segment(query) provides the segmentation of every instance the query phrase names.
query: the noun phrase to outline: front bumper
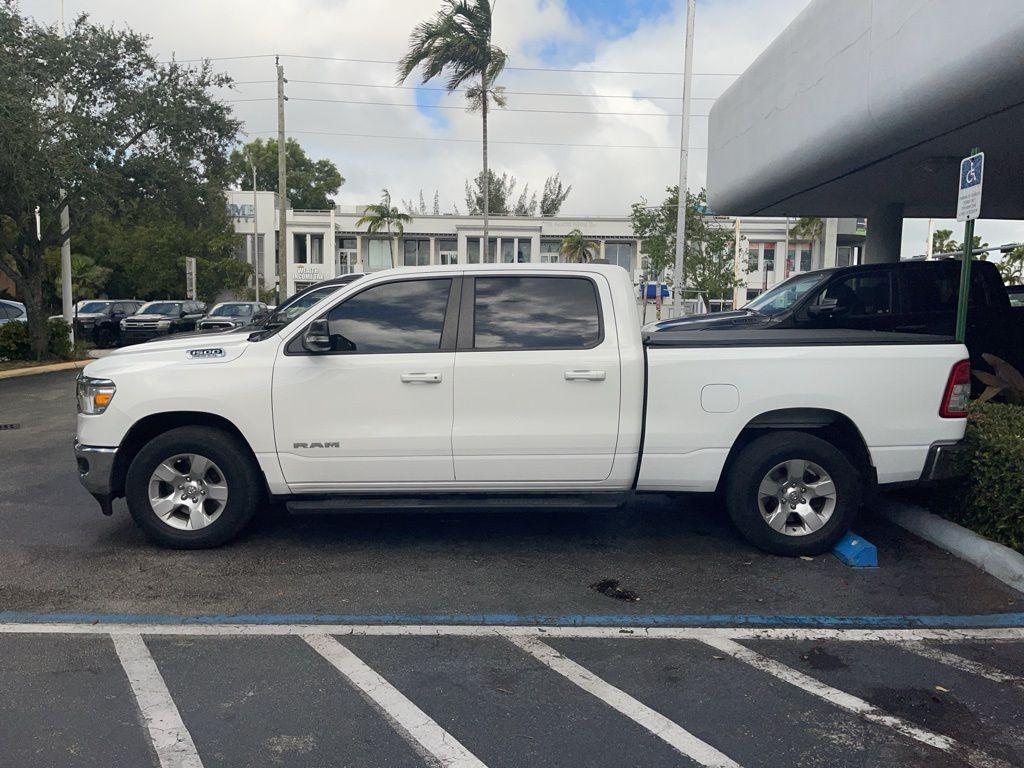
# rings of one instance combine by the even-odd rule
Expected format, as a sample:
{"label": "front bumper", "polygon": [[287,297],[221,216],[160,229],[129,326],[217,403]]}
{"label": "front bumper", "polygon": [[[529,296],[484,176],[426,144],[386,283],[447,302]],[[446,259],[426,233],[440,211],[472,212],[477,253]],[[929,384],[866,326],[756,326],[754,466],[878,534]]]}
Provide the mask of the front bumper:
{"label": "front bumper", "polygon": [[129,327],[121,329],[121,338],[123,343],[127,344],[143,342],[153,339],[166,336],[171,333],[171,329],[142,329]]}
{"label": "front bumper", "polygon": [[923,482],[945,480],[963,476],[967,470],[967,464],[970,454],[970,450],[966,443],[962,441],[948,441],[933,443],[928,452],[920,480]]}
{"label": "front bumper", "polygon": [[80,482],[99,503],[103,512],[108,515],[112,513],[111,506],[114,494],[113,481],[113,474],[117,448],[82,446],[76,439],[74,447]]}

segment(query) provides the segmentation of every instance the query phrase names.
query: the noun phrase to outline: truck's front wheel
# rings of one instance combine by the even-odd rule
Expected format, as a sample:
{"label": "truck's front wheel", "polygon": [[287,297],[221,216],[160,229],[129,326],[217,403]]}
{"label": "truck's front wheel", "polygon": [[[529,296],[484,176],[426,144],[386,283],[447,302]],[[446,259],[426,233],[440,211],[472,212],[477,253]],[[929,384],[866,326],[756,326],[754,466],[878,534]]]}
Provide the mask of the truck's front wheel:
{"label": "truck's front wheel", "polygon": [[206,427],[191,426],[173,429],[152,439],[140,450],[131,463],[126,480],[126,497],[131,516],[150,538],[165,546],[186,549],[198,549],[218,546],[236,537],[251,520],[260,498],[260,480],[246,449],[231,435],[221,430]]}
{"label": "truck's front wheel", "polygon": [[861,483],[859,474],[844,454],[829,442],[802,432],[769,431],[743,448],[731,464],[725,483],[725,500],[728,513],[735,526],[749,541],[765,551],[785,556],[814,555],[827,551],[850,529],[861,503]]}

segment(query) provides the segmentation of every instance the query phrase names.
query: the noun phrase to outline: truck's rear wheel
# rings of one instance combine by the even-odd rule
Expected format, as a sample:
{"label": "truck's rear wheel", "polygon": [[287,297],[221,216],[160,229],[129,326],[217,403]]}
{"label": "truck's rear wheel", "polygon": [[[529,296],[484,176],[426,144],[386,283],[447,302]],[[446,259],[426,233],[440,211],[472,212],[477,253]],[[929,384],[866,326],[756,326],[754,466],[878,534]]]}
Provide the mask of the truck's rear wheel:
{"label": "truck's rear wheel", "polygon": [[751,543],[768,552],[788,556],[820,554],[830,549],[851,527],[861,503],[861,482],[858,472],[841,451],[826,441],[805,433],[788,431],[769,431],[742,449],[731,465],[725,481],[725,500],[728,513],[735,526]]}
{"label": "truck's rear wheel", "polygon": [[131,463],[126,480],[126,496],[131,516],[150,538],[165,546],[186,549],[208,548],[223,544],[239,535],[252,518],[260,498],[260,478],[246,449],[230,434],[215,428],[192,426],[173,429],[154,438],[141,449]]}

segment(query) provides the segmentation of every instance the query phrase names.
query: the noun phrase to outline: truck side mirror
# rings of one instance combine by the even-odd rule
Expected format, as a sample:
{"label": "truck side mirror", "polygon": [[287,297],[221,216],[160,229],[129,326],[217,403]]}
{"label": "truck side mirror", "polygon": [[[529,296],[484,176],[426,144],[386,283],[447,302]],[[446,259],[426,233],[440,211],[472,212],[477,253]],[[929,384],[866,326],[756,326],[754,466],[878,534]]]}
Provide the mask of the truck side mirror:
{"label": "truck side mirror", "polygon": [[324,319],[319,319],[313,321],[305,330],[302,337],[302,344],[304,349],[311,353],[318,354],[330,352],[332,348],[328,321]]}

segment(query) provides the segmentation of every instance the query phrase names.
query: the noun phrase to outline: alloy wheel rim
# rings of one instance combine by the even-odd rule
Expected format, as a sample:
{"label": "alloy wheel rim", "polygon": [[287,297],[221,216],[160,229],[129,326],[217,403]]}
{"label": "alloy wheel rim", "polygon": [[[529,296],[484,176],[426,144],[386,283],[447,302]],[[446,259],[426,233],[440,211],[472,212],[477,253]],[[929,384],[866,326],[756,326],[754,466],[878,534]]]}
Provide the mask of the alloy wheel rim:
{"label": "alloy wheel rim", "polygon": [[219,466],[207,457],[194,453],[174,454],[158,464],[151,475],[148,485],[149,500],[152,511],[162,522],[178,530],[196,531],[206,527],[216,521],[224,510],[228,497],[227,481]]}
{"label": "alloy wheel rim", "polygon": [[766,524],[773,530],[784,535],[796,537],[809,535],[822,528],[832,516],[837,502],[837,494],[835,484],[830,475],[819,465],[804,459],[790,459],[774,466],[762,479],[757,492],[758,508]]}

